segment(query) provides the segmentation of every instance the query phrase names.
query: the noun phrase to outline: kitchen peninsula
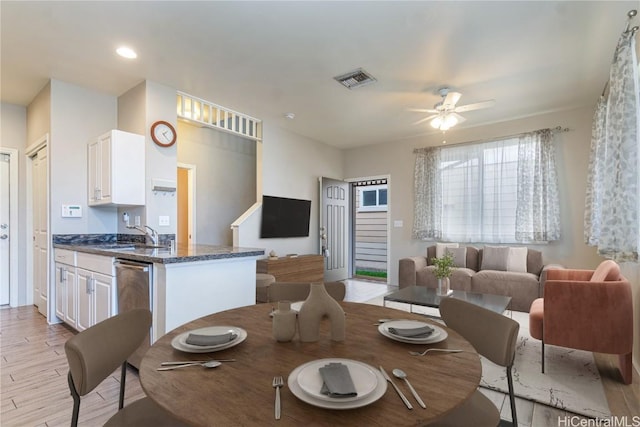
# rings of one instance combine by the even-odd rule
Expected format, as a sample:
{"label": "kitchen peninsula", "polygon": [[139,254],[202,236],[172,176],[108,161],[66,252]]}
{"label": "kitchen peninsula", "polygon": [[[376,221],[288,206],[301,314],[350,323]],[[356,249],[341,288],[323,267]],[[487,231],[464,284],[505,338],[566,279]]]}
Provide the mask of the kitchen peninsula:
{"label": "kitchen peninsula", "polygon": [[[127,242],[115,241],[115,236],[111,235],[80,239],[79,236],[59,235],[54,237],[53,247],[56,252],[64,251],[72,261],[68,261],[70,268],[75,268],[75,259],[90,257],[100,260],[107,259],[111,265],[117,260],[126,260],[147,263],[152,267],[150,286],[151,309],[153,314],[152,341],[156,340],[174,328],[202,316],[255,303],[255,286],[256,260],[264,255],[264,249],[205,245],[178,246],[173,252],[165,247],[151,247],[138,242]],[[113,314],[117,313],[117,295],[114,289],[111,295],[114,300],[111,305]],[[61,301],[60,296],[55,296],[56,301]]]}

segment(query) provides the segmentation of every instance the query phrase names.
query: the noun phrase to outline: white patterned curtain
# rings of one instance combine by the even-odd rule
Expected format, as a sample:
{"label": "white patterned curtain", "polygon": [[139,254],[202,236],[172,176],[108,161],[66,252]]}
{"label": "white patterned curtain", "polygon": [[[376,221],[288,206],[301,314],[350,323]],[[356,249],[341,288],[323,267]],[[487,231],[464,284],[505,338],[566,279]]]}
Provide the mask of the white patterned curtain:
{"label": "white patterned curtain", "polygon": [[417,239],[426,240],[440,240],[442,236],[442,184],[440,174],[440,150],[435,148],[416,149],[416,159],[414,171],[414,214],[413,237]]}
{"label": "white patterned curtain", "polygon": [[414,218],[413,237],[417,239],[463,242],[505,243],[528,242],[546,242],[560,239],[559,201],[552,130],[546,129],[529,133],[482,143],[436,147],[415,150],[416,158],[414,173]]}
{"label": "white patterned curtain", "polygon": [[560,240],[560,227],[559,198],[556,172],[555,151],[552,131],[548,128],[520,136],[518,146],[518,183],[515,234],[516,240],[520,242],[545,242]]}
{"label": "white patterned curtain", "polygon": [[608,97],[602,97],[598,102],[593,122],[591,148],[585,205],[585,243],[596,247],[599,255],[621,262],[628,261],[637,261],[640,250],[640,194],[640,176],[638,172],[640,160],[640,95],[638,69],[635,46],[634,31],[627,30],[621,36],[617,45],[610,73]]}

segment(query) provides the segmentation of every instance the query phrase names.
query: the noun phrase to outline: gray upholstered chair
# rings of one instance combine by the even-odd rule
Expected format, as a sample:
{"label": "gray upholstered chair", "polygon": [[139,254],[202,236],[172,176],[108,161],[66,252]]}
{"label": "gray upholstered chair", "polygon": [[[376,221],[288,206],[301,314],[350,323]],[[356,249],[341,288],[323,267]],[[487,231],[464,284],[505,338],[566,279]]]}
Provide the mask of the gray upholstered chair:
{"label": "gray upholstered chair", "polygon": [[[479,353],[491,361],[506,368],[512,416],[512,425],[517,427],[517,420],[512,378],[512,368],[515,356],[515,349],[520,324],[510,318],[462,300],[451,298],[446,298],[441,301],[440,308],[440,313],[446,325],[457,332],[470,342]],[[434,424],[438,426],[497,426],[500,422],[500,414],[497,407],[477,389],[472,396],[459,407]]]}
{"label": "gray upholstered chair", "polygon": [[126,360],[137,348],[147,336],[151,323],[151,311],[144,309],[134,309],[105,320],[77,334],[65,343],[65,350],[69,366],[68,383],[74,402],[71,424],[72,427],[77,426],[81,396],[88,394],[120,366],[122,366],[120,386],[119,411],[106,422],[105,426],[183,426],[147,397],[137,400],[123,408],[126,377]]}
{"label": "gray upholstered chair", "polygon": [[[291,301],[304,301],[308,297],[310,290],[310,283],[280,282],[275,282],[269,285],[267,302],[274,302],[286,300]],[[325,282],[325,287],[330,296],[331,296],[337,301],[343,301],[346,293],[346,288],[343,282],[337,281],[339,282]]]}

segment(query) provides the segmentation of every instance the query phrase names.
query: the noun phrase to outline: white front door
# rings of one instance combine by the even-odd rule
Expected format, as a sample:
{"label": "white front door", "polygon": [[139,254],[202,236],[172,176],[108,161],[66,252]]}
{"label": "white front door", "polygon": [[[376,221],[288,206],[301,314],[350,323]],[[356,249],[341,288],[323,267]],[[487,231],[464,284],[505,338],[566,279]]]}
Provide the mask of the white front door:
{"label": "white front door", "polygon": [[343,181],[320,177],[320,224],[321,234],[320,238],[321,252],[325,257],[324,281],[330,281],[343,280],[349,278],[349,235],[350,231],[349,222],[349,184]]}
{"label": "white front door", "polygon": [[1,153],[0,156],[0,305],[5,305],[10,303],[10,241],[11,237],[9,233],[10,229],[10,154]]}

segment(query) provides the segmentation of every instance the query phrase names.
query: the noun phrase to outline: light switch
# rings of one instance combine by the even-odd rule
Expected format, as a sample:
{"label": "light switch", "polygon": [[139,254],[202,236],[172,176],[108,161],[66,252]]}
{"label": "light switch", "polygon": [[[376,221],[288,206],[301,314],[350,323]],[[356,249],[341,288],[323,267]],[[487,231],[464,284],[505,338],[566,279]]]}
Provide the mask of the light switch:
{"label": "light switch", "polygon": [[158,222],[159,226],[169,226],[170,224],[170,217],[168,216],[159,216],[159,218]]}

